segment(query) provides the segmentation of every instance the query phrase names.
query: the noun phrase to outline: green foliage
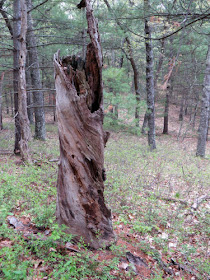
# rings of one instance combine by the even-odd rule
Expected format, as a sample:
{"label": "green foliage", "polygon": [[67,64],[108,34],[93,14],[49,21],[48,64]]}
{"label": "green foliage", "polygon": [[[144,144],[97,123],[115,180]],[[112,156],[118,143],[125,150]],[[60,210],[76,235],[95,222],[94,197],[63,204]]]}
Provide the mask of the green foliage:
{"label": "green foliage", "polygon": [[14,243],[13,248],[9,248],[5,247],[0,250],[0,272],[2,271],[4,278],[2,279],[10,280],[14,279],[15,280],[19,280],[26,279],[30,274],[29,269],[32,265],[30,261],[22,259],[23,253],[27,255],[29,253],[27,249],[24,249],[24,253],[23,251],[23,247],[19,244],[15,244]]}
{"label": "green foliage", "polygon": [[134,222],[132,230],[140,233],[144,234],[148,233],[152,231],[152,227],[150,226],[148,226],[141,222],[137,220],[137,221]]}
{"label": "green foliage", "polygon": [[123,68],[109,67],[103,70],[103,77],[105,88],[106,88],[110,91],[108,92],[112,92],[116,95],[119,95],[120,93],[124,93],[129,91],[130,88],[129,83],[130,83],[130,79],[126,74],[124,69]]}
{"label": "green foliage", "polygon": [[[189,201],[188,193],[200,192],[200,185],[208,189],[209,175],[205,167],[205,163],[202,159],[193,157],[190,153],[183,150],[168,136],[166,145],[162,138],[159,138],[159,149],[150,153],[144,143],[144,138],[132,134],[131,125],[125,125],[111,128],[117,130],[107,143],[105,158],[107,177],[105,192],[107,202],[115,216],[114,227],[121,227],[127,229],[129,237],[134,234],[137,238],[134,245],[157,261],[161,259],[159,251],[168,259],[178,250],[180,257],[180,263],[187,256],[189,262],[198,267],[201,278],[208,273],[208,263],[205,256],[209,231],[208,222],[209,217],[205,209],[202,205],[191,223],[186,219],[186,212],[188,208],[180,204],[162,200],[162,196],[170,196],[174,198]],[[25,279],[35,274],[34,258],[41,259],[44,266],[50,267],[50,271],[41,272],[42,278],[46,276],[50,279],[86,279],[93,277],[97,279],[119,279],[120,271],[117,278],[111,273],[118,270],[118,263],[128,249],[115,244],[110,247],[110,251],[115,257],[111,260],[99,261],[97,255],[88,250],[86,245],[81,241],[79,247],[79,253],[69,255],[68,251],[58,248],[67,242],[72,242],[73,236],[65,233],[65,228],[57,225],[55,221],[55,208],[57,168],[57,162],[50,163],[49,159],[59,151],[54,137],[50,137],[47,150],[42,141],[31,141],[31,149],[38,151],[32,155],[38,164],[27,166],[16,164],[13,158],[8,158],[3,162],[1,172],[0,207],[0,234],[2,239],[12,243],[11,247],[5,247],[0,250],[0,274],[3,279]],[[39,230],[36,238],[31,238],[27,243],[21,235],[12,228],[8,226],[7,219],[9,215],[24,217],[29,217],[31,221]],[[156,267],[155,278],[163,277],[160,264]],[[190,245],[190,237],[196,235],[197,242]],[[51,126],[48,133],[52,136],[57,131]],[[169,248],[169,244],[176,241],[176,247]],[[47,229],[51,233],[46,236],[43,232]],[[120,128],[129,133],[119,132]],[[167,233],[167,238],[163,238],[163,233]],[[199,258],[195,257],[200,249]],[[136,242],[139,237],[142,242]],[[140,238],[144,238],[144,243]]]}
{"label": "green foliage", "polygon": [[[128,130],[128,132],[135,134],[140,134],[139,129],[136,129],[135,121],[133,117],[135,113],[136,103],[136,98],[134,93],[131,93],[131,83],[130,79],[126,74],[123,68],[110,67],[103,70],[103,78],[105,87],[104,96],[105,110],[106,114],[105,121],[105,126],[115,130],[119,129],[122,130]],[[143,99],[139,105],[140,112],[144,112],[146,107],[145,101]],[[108,111],[110,104],[113,108],[113,112]],[[117,112],[119,111],[123,112],[119,115]],[[125,120],[126,120],[129,125],[126,125]]]}

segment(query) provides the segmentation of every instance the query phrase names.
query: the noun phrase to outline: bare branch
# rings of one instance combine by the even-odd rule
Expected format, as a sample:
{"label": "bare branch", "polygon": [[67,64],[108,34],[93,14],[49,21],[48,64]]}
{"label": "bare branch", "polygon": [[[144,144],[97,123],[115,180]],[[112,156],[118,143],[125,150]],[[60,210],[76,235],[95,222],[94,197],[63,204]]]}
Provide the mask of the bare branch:
{"label": "bare branch", "polygon": [[34,10],[41,6],[47,2],[48,2],[48,0],[44,0],[44,1],[34,7],[27,11],[27,13],[29,13]]}

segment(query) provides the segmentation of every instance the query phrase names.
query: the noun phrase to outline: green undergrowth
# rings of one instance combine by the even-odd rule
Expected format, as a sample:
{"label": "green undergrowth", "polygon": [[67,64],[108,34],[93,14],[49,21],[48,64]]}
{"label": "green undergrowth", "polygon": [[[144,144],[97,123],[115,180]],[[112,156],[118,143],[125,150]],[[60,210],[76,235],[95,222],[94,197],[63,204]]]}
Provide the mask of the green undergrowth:
{"label": "green undergrowth", "polygon": [[[137,128],[124,125],[116,124],[112,129],[113,131],[105,151],[105,163],[107,178],[105,185],[105,197],[108,207],[112,209],[114,229],[119,232],[120,227],[119,238],[124,238],[124,232],[126,232],[131,245],[153,258],[157,263],[152,279],[162,279],[163,273],[161,266],[161,259],[169,260],[174,259],[179,263],[195,268],[198,279],[205,279],[209,273],[208,255],[209,251],[209,210],[205,201],[200,204],[198,211],[192,211],[191,206],[196,198],[207,193],[210,179],[208,160],[195,157],[193,153],[185,151],[171,136],[165,136],[157,137],[157,150],[150,152],[147,146],[147,139],[135,132]],[[66,234],[55,222],[56,194],[57,162],[50,160],[58,158],[59,154],[57,127],[48,124],[47,129],[47,142],[32,140],[30,144],[34,165],[23,165],[18,157],[10,156],[1,156],[0,185],[0,279],[103,279],[136,279],[132,271],[126,273],[126,278],[121,273],[118,265],[127,250],[118,246],[111,247],[114,258],[101,260],[99,256],[101,251],[92,252],[81,242],[77,253],[68,251],[60,245],[71,241],[72,236]],[[14,216],[18,219],[28,220],[37,230],[37,238],[26,239],[21,232],[14,230],[8,223],[8,216]],[[110,129],[110,123],[106,123],[106,129]],[[49,236],[44,235],[46,231],[50,232]],[[179,275],[185,279],[183,274]]]}
{"label": "green undergrowth", "polygon": [[165,255],[167,259],[176,258],[177,262],[187,264],[197,269],[197,275],[200,279],[204,279],[210,273],[209,268],[208,256],[209,252],[209,227],[210,219],[208,206],[205,201],[199,207],[197,211],[190,210],[195,198],[208,193],[210,178],[209,161],[206,159],[201,159],[196,157],[192,154],[183,150],[168,136],[166,141],[160,137],[157,139],[158,149],[152,152],[148,150],[146,139],[132,135],[129,133],[123,134],[119,132],[110,139],[107,144],[106,155],[105,159],[107,176],[106,187],[106,195],[108,203],[113,212],[118,214],[115,220],[115,227],[121,225],[125,228],[129,229],[130,234],[135,234],[141,247],[142,241],[149,245],[146,253],[151,255],[151,247],[157,249],[162,256]]}

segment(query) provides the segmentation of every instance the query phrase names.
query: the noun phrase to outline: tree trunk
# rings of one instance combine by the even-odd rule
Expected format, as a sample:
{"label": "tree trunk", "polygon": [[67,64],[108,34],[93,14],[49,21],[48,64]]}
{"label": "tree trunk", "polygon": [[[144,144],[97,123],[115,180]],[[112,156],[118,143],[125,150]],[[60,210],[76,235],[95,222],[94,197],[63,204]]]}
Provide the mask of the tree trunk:
{"label": "tree trunk", "polygon": [[[28,13],[28,24],[27,41],[29,56],[29,61],[31,72],[31,77],[32,87],[36,90],[33,94],[33,102],[35,107],[34,111],[35,119],[35,137],[36,139],[45,140],[46,138],[45,122],[44,105],[44,98],[42,90],[42,86],[40,74],[38,55],[36,45],[37,45],[35,35],[33,29],[33,22],[32,18],[31,13]],[[28,10],[30,10],[32,6],[31,0],[27,0],[27,6]]]}
{"label": "tree trunk", "polygon": [[[13,99],[13,93],[11,90],[10,95],[11,109],[11,116],[14,116],[14,99],[13,101],[14,97]],[[14,71],[14,70],[13,69],[13,71]]]}
{"label": "tree trunk", "polygon": [[[210,110],[209,108],[208,119],[208,123],[207,130],[206,141],[208,141],[209,132],[210,120]],[[210,95],[209,97],[209,105],[210,103]]]}
{"label": "tree trunk", "polygon": [[[5,1],[3,0],[1,0],[0,3],[0,12],[3,18],[11,36],[11,40],[13,37],[13,43],[14,41],[13,34],[13,30],[11,22],[6,11],[6,10],[3,9],[3,6]],[[17,54],[15,52],[15,46],[14,44],[13,53],[13,66],[15,66],[15,57],[15,55],[18,61]],[[13,100],[12,91],[11,93],[11,107],[12,117],[13,115]],[[17,21],[16,23],[15,19],[17,15],[15,15],[15,8],[14,11],[13,19],[15,22],[14,26],[15,24],[16,26]],[[15,67],[13,69],[13,77],[15,76],[14,71],[15,73]],[[16,5],[15,0],[13,3],[13,7],[17,6]],[[17,92],[18,90],[18,88],[16,88],[16,91],[14,88],[14,92]],[[15,27],[14,27],[14,28],[18,29]],[[17,128],[16,124],[15,126]],[[16,121],[14,122],[16,123]],[[13,83],[14,85],[14,82]],[[17,117],[18,119],[18,116]]]}
{"label": "tree trunk", "polygon": [[148,129],[148,115],[147,110],[144,115],[144,117],[141,133],[144,135],[146,135],[146,133]]}
{"label": "tree trunk", "polygon": [[28,117],[30,124],[34,124],[33,115],[33,108],[31,108],[33,102],[32,101],[31,82],[31,78],[29,66],[29,57],[27,52],[26,63],[26,80],[27,90],[28,88],[27,93],[27,109]]}
{"label": "tree trunk", "polygon": [[3,86],[4,72],[1,74],[0,81],[0,130],[4,129],[3,128],[2,115],[2,96]]}
{"label": "tree trunk", "polygon": [[90,247],[97,248],[110,245],[115,239],[113,232],[111,220],[111,211],[106,207],[103,196],[105,175],[104,166],[104,147],[108,139],[108,133],[103,132],[103,95],[102,72],[102,53],[97,24],[93,15],[91,6],[89,0],[86,0],[86,14],[91,42],[87,47],[86,61],[84,62],[80,57],[70,56],[60,60],[57,54],[54,56],[56,96],[56,109],[59,133],[60,147],[60,160],[57,184],[57,201],[56,216],[59,224],[64,224],[68,226],[67,232],[82,238]]}
{"label": "tree trunk", "polygon": [[185,96],[183,93],[180,107],[179,116],[179,121],[183,121],[184,113],[184,106],[185,100]]}
{"label": "tree trunk", "polygon": [[154,96],[155,96],[154,89],[154,83],[153,64],[154,66],[153,57],[153,52],[151,38],[151,32],[149,24],[147,17],[148,17],[149,5],[149,0],[144,0],[145,18],[145,37],[146,57],[146,83],[147,103],[148,123],[148,129],[149,127],[148,134],[148,143],[151,150],[156,149],[155,136],[155,115]]}
{"label": "tree trunk", "polygon": [[164,121],[163,130],[163,134],[168,134],[168,130],[169,116],[169,106],[170,98],[172,97],[173,91],[173,85],[174,81],[173,68],[170,76],[166,90],[165,106],[164,111]]}
{"label": "tree trunk", "polygon": [[194,106],[194,111],[192,117],[191,115],[192,121],[192,126],[194,130],[195,128],[195,122],[197,113],[198,103]]}
{"label": "tree trunk", "polygon": [[164,59],[165,42],[165,39],[162,39],[161,42],[161,54],[160,52],[158,63],[156,72],[154,82],[154,87],[156,91],[157,89],[157,83],[160,73],[163,63]]}
{"label": "tree trunk", "polygon": [[20,136],[21,134],[20,129],[20,125],[18,109],[18,89],[19,69],[19,59],[20,45],[20,41],[17,39],[20,37],[21,27],[21,17],[20,0],[14,0],[13,4],[14,12],[13,19],[14,17],[13,28],[13,43],[14,47],[13,52],[13,79],[14,99],[14,103],[15,123],[15,141],[14,152],[16,155],[20,154]]}
{"label": "tree trunk", "polygon": [[25,71],[26,57],[26,42],[27,20],[27,9],[26,5],[25,0],[20,0],[21,18],[21,28],[20,35],[18,38],[20,47],[19,58],[19,64],[18,95],[18,108],[20,127],[20,144],[19,142],[21,156],[24,162],[25,161],[29,162],[31,161],[29,153],[28,144],[28,142],[30,138],[30,129],[28,117],[27,112],[27,104],[26,81]]}
{"label": "tree trunk", "polygon": [[8,116],[9,114],[9,106],[8,93],[5,93],[5,98],[6,112]]}
{"label": "tree trunk", "polygon": [[124,57],[123,55],[120,57],[119,68],[122,68],[123,67]]}
{"label": "tree trunk", "polygon": [[167,89],[165,102],[164,117],[164,123],[163,134],[168,134],[168,122],[169,106],[169,90]]}
{"label": "tree trunk", "polygon": [[133,50],[130,41],[128,37],[125,38],[125,39],[127,43],[128,47],[128,53],[129,55],[127,56],[130,61],[133,70],[134,76],[134,85],[136,97],[136,102],[135,115],[135,119],[136,125],[138,128],[139,124],[140,112],[139,113],[140,107],[140,98],[139,81],[139,73],[137,69],[135,61],[133,55]]}
{"label": "tree trunk", "polygon": [[198,133],[198,139],[196,156],[204,157],[205,155],[206,143],[208,127],[209,112],[210,88],[210,44],[209,46],[207,55],[206,66],[206,71],[205,76],[203,93],[202,98],[201,112],[200,119],[200,123]]}

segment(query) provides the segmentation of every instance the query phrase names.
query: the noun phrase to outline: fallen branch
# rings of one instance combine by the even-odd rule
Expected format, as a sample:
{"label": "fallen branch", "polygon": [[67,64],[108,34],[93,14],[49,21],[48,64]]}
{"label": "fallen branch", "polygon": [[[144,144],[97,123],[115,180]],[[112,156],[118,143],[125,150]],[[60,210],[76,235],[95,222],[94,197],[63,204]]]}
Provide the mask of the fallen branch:
{"label": "fallen branch", "polygon": [[153,195],[155,198],[163,200],[170,202],[180,203],[186,206],[189,206],[187,201],[179,199],[169,197],[165,197],[160,195],[157,195],[153,193],[149,192],[144,192],[145,194],[149,196]]}
{"label": "fallen branch", "polygon": [[173,259],[171,259],[171,264],[178,266],[178,269],[181,270],[185,271],[186,272],[196,276],[197,277],[198,277],[197,273],[192,269],[187,266],[188,265],[178,263]]}
{"label": "fallen branch", "polygon": [[0,150],[0,155],[9,155],[7,154],[11,155],[15,153],[12,152],[7,150]]}
{"label": "fallen branch", "polygon": [[206,195],[203,195],[195,199],[193,205],[192,203],[191,209],[195,211],[198,210],[199,205],[204,201],[209,200],[210,198],[210,196]]}
{"label": "fallen branch", "polygon": [[168,268],[167,264],[163,262],[160,258],[156,258],[156,259],[158,263],[164,271],[166,273],[170,275],[174,275],[174,273],[172,269]]}

